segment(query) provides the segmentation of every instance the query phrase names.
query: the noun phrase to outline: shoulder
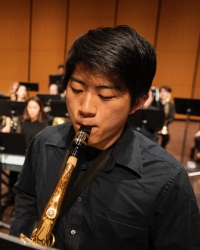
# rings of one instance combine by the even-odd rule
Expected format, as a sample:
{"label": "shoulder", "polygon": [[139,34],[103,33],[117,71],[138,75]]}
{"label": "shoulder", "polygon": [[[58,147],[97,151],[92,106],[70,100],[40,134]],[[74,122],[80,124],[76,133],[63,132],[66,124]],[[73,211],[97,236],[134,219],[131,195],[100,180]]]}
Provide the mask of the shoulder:
{"label": "shoulder", "polygon": [[40,134],[42,136],[47,134],[48,135],[54,133],[56,133],[69,128],[71,127],[71,123],[69,122],[70,123],[65,123],[53,126],[52,124],[52,126],[48,126],[43,129]]}
{"label": "shoulder", "polygon": [[144,167],[146,166],[150,166],[153,168],[157,168],[160,172],[163,168],[165,172],[169,174],[174,171],[180,172],[185,171],[185,170],[181,163],[172,155],[156,143],[153,142],[147,138],[136,131],[134,132],[138,140],[140,149],[143,160]]}
{"label": "shoulder", "polygon": [[69,132],[72,127],[72,126],[71,122],[70,122],[62,124],[53,126],[48,126],[46,127],[35,136],[35,143],[39,143],[42,142],[46,143],[46,142],[51,140],[57,142],[59,140],[64,140],[67,136]]}
{"label": "shoulder", "polygon": [[135,133],[137,138],[138,138],[142,161],[142,166],[143,164],[142,171],[142,179],[152,184],[148,187],[154,189],[155,193],[157,193],[157,202],[160,203],[166,195],[167,193],[172,192],[179,190],[183,190],[180,193],[184,190],[189,193],[190,188],[190,184],[188,175],[186,170],[182,164],[173,156],[168,152],[157,144],[153,142],[136,132]]}
{"label": "shoulder", "polygon": [[152,105],[148,107],[148,110],[159,110],[159,108],[155,106]]}

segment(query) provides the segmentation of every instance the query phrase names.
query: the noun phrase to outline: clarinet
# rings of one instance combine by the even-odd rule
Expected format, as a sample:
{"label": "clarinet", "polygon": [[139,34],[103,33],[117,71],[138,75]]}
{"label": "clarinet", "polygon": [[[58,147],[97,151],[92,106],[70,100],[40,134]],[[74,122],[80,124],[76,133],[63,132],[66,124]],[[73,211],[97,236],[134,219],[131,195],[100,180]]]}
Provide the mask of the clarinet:
{"label": "clarinet", "polygon": [[69,157],[67,161],[63,172],[52,195],[48,202],[40,220],[37,227],[33,231],[29,239],[25,234],[20,234],[20,239],[25,243],[33,245],[37,245],[51,247],[55,244],[55,237],[52,232],[59,214],[61,206],[63,201],[64,195],[71,177],[73,171],[76,166],[79,156],[87,144],[92,127],[81,126],[79,130],[75,136],[70,147],[69,152]]}

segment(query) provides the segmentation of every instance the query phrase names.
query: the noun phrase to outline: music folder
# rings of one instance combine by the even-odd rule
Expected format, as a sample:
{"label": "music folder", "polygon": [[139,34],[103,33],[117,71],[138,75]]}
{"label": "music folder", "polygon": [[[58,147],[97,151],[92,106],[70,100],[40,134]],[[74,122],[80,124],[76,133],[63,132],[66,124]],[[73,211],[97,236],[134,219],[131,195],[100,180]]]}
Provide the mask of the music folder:
{"label": "music folder", "polygon": [[21,240],[17,237],[16,237],[3,233],[0,232],[0,246],[2,250],[6,249],[11,250],[9,249],[25,250],[38,249],[38,250],[42,248],[42,249],[49,250],[57,250],[59,249],[53,248],[51,246],[51,248],[43,246],[32,245],[26,244]]}

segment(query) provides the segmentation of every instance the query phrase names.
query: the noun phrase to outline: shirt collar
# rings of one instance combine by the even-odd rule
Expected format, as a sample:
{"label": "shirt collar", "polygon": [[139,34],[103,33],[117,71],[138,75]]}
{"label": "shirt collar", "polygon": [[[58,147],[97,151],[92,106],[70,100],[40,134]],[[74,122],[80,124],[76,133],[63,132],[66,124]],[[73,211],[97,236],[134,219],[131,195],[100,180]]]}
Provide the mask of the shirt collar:
{"label": "shirt collar", "polygon": [[[132,129],[129,124],[126,124],[126,125],[119,139],[113,146],[113,150],[112,150],[110,158],[104,169],[104,171],[108,172],[109,171],[117,164],[128,168],[135,172],[135,173],[141,177],[143,174],[143,163],[139,143],[137,136]],[[65,148],[71,143],[72,139],[75,134],[72,124],[70,122],[63,125],[61,125],[58,131],[58,132],[53,135],[47,140],[46,145],[50,145]]]}
{"label": "shirt collar", "polygon": [[143,163],[139,143],[137,136],[132,129],[129,124],[126,124],[126,125],[119,139],[115,144],[112,151],[111,156],[111,161],[109,161],[107,166],[106,167],[105,171],[109,171],[114,167],[116,163],[121,165],[130,169],[136,173],[141,177],[142,177],[143,173]]}
{"label": "shirt collar", "polygon": [[71,143],[72,139],[75,134],[73,127],[71,123],[72,122],[68,122],[68,123],[63,124],[59,126],[58,124],[57,128],[58,128],[57,132],[52,135],[46,142],[46,145],[50,145],[62,148],[67,148],[70,143]]}

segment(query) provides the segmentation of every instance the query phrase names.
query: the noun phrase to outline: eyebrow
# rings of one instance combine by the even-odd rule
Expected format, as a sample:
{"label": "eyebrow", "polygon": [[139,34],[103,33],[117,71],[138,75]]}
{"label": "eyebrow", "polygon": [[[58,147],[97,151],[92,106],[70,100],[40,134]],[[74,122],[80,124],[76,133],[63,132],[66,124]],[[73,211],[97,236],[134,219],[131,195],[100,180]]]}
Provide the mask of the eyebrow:
{"label": "eyebrow", "polygon": [[[100,85],[95,87],[97,89],[118,89],[118,88],[114,86],[104,85]],[[85,82],[82,81],[73,76],[71,76],[70,79],[76,82],[81,84],[82,85],[86,85]]]}
{"label": "eyebrow", "polygon": [[72,76],[69,77],[71,78],[68,78],[83,85],[84,85],[86,84],[82,81]]}

